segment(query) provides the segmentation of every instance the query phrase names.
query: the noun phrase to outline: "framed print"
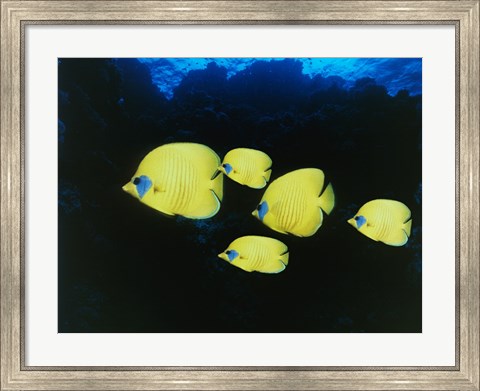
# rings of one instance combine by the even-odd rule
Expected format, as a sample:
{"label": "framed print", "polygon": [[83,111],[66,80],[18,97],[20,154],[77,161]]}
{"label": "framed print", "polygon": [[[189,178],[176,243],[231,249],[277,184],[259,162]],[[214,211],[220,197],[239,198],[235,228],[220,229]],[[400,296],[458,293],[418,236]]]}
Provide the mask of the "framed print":
{"label": "framed print", "polygon": [[181,1],[2,1],[1,163],[1,389],[226,389],[416,389],[479,390],[479,220],[478,216],[479,102],[479,1],[382,2],[372,1]]}

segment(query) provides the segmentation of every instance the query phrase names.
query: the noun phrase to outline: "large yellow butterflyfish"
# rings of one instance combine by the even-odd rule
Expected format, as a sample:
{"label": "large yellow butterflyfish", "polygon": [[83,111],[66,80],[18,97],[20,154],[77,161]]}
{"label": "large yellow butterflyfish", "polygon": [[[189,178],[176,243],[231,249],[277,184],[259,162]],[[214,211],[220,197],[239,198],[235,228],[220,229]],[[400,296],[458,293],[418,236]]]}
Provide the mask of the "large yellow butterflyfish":
{"label": "large yellow butterflyfish", "polygon": [[274,180],[267,188],[257,208],[252,214],[273,230],[283,233],[302,237],[313,236],[323,223],[323,212],[330,214],[335,204],[335,198],[332,186],[330,182],[324,189],[325,177],[323,171],[315,168],[305,168],[290,172]]}
{"label": "large yellow butterflyfish", "polygon": [[284,270],[288,264],[289,255],[288,248],[285,244],[278,240],[272,238],[260,236],[244,236],[233,241],[224,252],[218,255],[218,256],[231,264],[248,272],[256,271],[264,273],[278,273]]}
{"label": "large yellow butterflyfish", "polygon": [[366,236],[376,241],[379,241],[392,246],[402,246],[407,243],[409,236],[410,238],[412,220],[411,219],[411,212],[409,208],[399,201],[384,199],[377,199],[368,202],[361,207],[354,217],[347,221],[360,232]]}
{"label": "large yellow butterflyfish", "polygon": [[221,171],[234,181],[252,188],[259,189],[265,187],[270,178],[271,174],[272,160],[266,153],[258,150],[247,148],[237,148],[227,152],[219,169]]}
{"label": "large yellow butterflyfish", "polygon": [[136,198],[141,202],[152,208],[168,215],[179,215],[194,219],[205,219],[213,216],[218,212],[223,195],[223,175],[215,175],[221,159],[214,151],[205,145],[193,143],[169,143],[161,146],[148,153],[141,162],[135,174],[130,182],[123,186],[123,190]]}

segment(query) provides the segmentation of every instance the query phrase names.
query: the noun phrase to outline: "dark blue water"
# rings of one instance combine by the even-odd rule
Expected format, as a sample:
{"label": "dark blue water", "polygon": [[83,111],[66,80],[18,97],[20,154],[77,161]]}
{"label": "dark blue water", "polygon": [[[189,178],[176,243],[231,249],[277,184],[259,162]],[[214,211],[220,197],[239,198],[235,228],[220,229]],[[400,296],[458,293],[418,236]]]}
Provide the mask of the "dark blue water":
{"label": "dark blue water", "polygon": [[[58,66],[59,76],[59,332],[421,332],[421,59],[410,59],[88,59],[61,59]],[[242,146],[266,151],[273,159],[273,179],[299,167],[323,168],[336,193],[336,208],[313,237],[305,238],[286,236],[272,231],[250,215],[264,193],[225,179],[224,200],[220,212],[211,219],[198,221],[163,216],[130,197],[120,189],[130,179],[144,155],[162,143],[179,141],[199,142],[208,145],[222,157],[232,148]],[[406,203],[413,213],[412,235],[406,247],[390,247],[366,238],[346,223],[364,202],[377,198],[392,198]],[[290,263],[285,271],[277,275],[247,273],[216,257],[233,239],[248,234],[269,236],[283,241],[290,247]]]}
{"label": "dark blue water", "polygon": [[[297,60],[302,66],[302,73],[310,77],[321,76],[325,78],[332,76],[342,78],[342,87],[351,88],[359,78],[374,78],[378,84],[384,85],[390,95],[395,95],[401,90],[407,90],[413,95],[422,94],[422,82],[421,78],[422,66],[421,59],[403,58],[302,58]],[[259,59],[253,58],[141,58],[140,61],[148,66],[151,72],[154,84],[170,99],[173,95],[175,90],[190,71],[205,69],[209,63],[214,63],[226,69],[229,78],[253,65]],[[273,62],[283,62],[284,58],[263,58],[262,61]]]}

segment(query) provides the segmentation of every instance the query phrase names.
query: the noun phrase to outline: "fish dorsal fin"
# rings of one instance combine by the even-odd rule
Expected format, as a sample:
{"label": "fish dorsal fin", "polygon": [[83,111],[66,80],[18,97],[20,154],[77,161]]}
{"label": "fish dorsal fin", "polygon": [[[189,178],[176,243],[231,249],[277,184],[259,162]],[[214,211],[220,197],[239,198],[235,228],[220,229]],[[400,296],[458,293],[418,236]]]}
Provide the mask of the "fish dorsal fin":
{"label": "fish dorsal fin", "polygon": [[301,183],[303,189],[308,193],[316,196],[320,195],[322,190],[324,186],[325,176],[322,170],[315,168],[306,168],[302,169],[296,170],[285,175],[291,176]]}
{"label": "fish dorsal fin", "polygon": [[262,170],[266,170],[270,168],[272,164],[271,158],[264,152],[256,149],[248,148],[235,148],[227,153],[224,160],[228,158],[229,160],[234,161],[239,161],[248,160],[252,162],[254,166],[259,168]]}

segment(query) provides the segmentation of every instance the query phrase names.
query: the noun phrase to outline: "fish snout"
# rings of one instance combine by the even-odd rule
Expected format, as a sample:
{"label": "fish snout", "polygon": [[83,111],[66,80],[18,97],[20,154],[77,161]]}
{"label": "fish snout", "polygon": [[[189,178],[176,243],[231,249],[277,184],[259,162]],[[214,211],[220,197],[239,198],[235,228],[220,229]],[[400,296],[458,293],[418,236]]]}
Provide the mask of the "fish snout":
{"label": "fish snout", "polygon": [[352,218],[347,221],[347,222],[355,228],[357,228],[356,222],[354,218]]}
{"label": "fish snout", "polygon": [[258,218],[258,212],[256,208],[254,211],[252,211],[251,215],[257,218]]}
{"label": "fish snout", "polygon": [[129,194],[133,196],[135,196],[135,185],[131,182],[127,182],[122,188],[122,190]]}
{"label": "fish snout", "polygon": [[218,257],[222,259],[227,261],[228,259],[228,257],[225,253],[225,252],[218,254]]}

